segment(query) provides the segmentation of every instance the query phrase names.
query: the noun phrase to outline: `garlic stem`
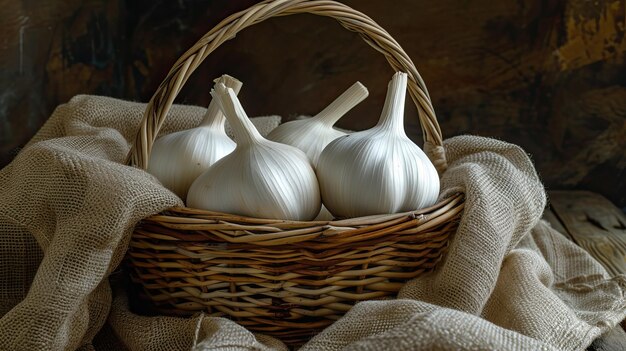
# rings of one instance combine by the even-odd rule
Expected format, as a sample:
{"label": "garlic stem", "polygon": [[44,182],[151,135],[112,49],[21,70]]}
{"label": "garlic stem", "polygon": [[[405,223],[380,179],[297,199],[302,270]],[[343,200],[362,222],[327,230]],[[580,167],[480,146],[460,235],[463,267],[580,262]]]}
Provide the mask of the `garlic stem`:
{"label": "garlic stem", "polygon": [[223,128],[225,124],[225,120],[224,116],[219,107],[219,104],[213,99],[212,99],[202,120],[199,126],[204,127],[210,127]]}
{"label": "garlic stem", "polygon": [[389,84],[384,105],[379,122],[376,126],[382,129],[399,133],[406,135],[404,128],[404,111],[407,83],[407,74],[403,72],[396,72],[393,76]]}
{"label": "garlic stem", "polygon": [[[225,119],[223,114],[219,107],[219,105],[215,99],[212,99],[202,120],[200,126],[223,128],[225,124]],[[242,86],[242,82],[231,76],[225,74],[218,78],[214,80],[215,84],[221,83],[225,85],[225,86],[234,90],[235,94],[238,94]]]}
{"label": "garlic stem", "polygon": [[238,146],[241,145],[247,145],[258,142],[263,139],[248,117],[232,88],[228,88],[223,84],[219,82],[211,92],[213,99],[218,102],[232,129],[235,140]]}
{"label": "garlic stem", "polygon": [[362,101],[368,96],[368,91],[366,87],[359,82],[356,82],[323,110],[313,117],[315,119],[327,125],[332,126],[344,115],[355,106]]}

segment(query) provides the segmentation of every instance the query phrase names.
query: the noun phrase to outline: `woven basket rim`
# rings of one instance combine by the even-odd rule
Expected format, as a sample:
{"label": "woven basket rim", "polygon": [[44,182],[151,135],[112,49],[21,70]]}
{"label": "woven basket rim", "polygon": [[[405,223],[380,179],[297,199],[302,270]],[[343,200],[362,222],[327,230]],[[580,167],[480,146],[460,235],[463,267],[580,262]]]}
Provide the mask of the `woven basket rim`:
{"label": "woven basket rim", "polygon": [[415,217],[432,212],[445,206],[451,208],[464,200],[465,194],[458,192],[437,202],[431,206],[415,210],[401,212],[389,214],[378,214],[358,217],[342,218],[335,218],[332,220],[320,220],[302,221],[283,219],[274,219],[258,217],[252,217],[222,212],[200,209],[184,206],[174,206],[152,215],[145,218],[151,220],[159,220],[166,223],[168,218],[176,218],[180,217],[193,218],[197,218],[199,223],[207,224],[211,221],[219,220],[223,218],[227,218],[235,222],[248,223],[263,223],[263,225],[280,224],[307,225],[332,226],[360,226],[368,224],[376,224],[402,217]]}

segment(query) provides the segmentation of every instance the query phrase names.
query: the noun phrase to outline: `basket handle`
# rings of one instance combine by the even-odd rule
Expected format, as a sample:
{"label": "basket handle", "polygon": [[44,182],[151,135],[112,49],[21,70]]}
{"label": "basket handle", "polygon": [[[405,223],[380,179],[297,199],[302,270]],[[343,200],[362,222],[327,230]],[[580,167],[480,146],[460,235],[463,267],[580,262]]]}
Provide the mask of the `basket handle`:
{"label": "basket handle", "polygon": [[147,105],[141,125],[126,163],[146,170],[153,143],[176,97],[189,77],[208,55],[223,43],[236,35],[239,31],[273,17],[304,13],[312,14],[334,18],[345,28],[359,34],[365,42],[384,55],[393,69],[397,71],[405,71],[408,75],[408,87],[410,95],[417,108],[424,139],[424,150],[440,173],[446,170],[447,164],[443,148],[441,131],[426,87],[414,64],[397,42],[383,29],[369,17],[339,2],[328,0],[266,0],[228,17],[212,29],[178,59]]}

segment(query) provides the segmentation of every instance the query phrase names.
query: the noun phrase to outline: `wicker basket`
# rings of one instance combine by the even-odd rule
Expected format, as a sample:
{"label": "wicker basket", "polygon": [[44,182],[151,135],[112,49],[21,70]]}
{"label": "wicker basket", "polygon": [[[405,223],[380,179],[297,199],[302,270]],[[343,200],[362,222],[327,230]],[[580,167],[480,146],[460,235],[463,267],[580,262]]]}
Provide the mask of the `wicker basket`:
{"label": "wicker basket", "polygon": [[[126,262],[142,303],[147,303],[151,310],[170,315],[188,315],[201,311],[213,316],[228,316],[249,329],[275,336],[290,344],[304,341],[343,315],[357,301],[393,297],[406,281],[434,267],[446,249],[449,235],[455,232],[463,207],[463,198],[458,194],[426,209],[408,213],[364,217],[326,222],[299,222],[251,218],[188,208],[173,208],[142,221],[133,233]],[[142,124],[128,162],[145,169],[153,142],[175,98],[191,74],[213,50],[243,29],[272,17],[303,13],[308,13],[335,18],[344,28],[358,33],[370,45],[385,56],[394,70],[408,72],[410,96],[417,106],[425,140],[424,148],[440,173],[446,168],[441,134],[427,90],[413,63],[394,39],[370,18],[340,3],[322,0],[277,0],[261,2],[224,20],[203,37],[177,61],[148,104]]]}

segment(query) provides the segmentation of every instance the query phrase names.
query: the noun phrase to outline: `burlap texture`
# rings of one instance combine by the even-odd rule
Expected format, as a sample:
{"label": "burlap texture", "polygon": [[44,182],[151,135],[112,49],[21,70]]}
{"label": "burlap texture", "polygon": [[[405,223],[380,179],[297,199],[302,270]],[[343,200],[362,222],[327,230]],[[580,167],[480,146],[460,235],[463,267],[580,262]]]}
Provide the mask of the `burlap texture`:
{"label": "burlap texture", "polygon": [[[11,164],[0,171],[0,340],[1,350],[281,350],[285,346],[270,337],[251,333],[229,320],[198,315],[194,318],[146,317],[130,313],[122,289],[114,299],[107,277],[119,265],[135,224],[142,218],[181,202],[145,172],[122,165],[146,105],[101,97],[78,96],[56,110],[46,124]],[[586,347],[593,339],[626,317],[625,276],[610,277],[595,260],[539,219],[546,203],[543,188],[527,155],[517,146],[485,138],[465,136],[447,140],[445,146],[450,168],[442,178],[443,197],[457,190],[466,193],[466,208],[457,233],[453,238],[448,256],[436,271],[407,283],[397,300],[358,303],[347,315],[305,345],[304,350],[396,350],[437,349],[577,350]],[[162,133],[191,127],[198,123],[205,109],[197,107],[174,106]],[[256,120],[265,134],[278,124],[278,117]]]}

